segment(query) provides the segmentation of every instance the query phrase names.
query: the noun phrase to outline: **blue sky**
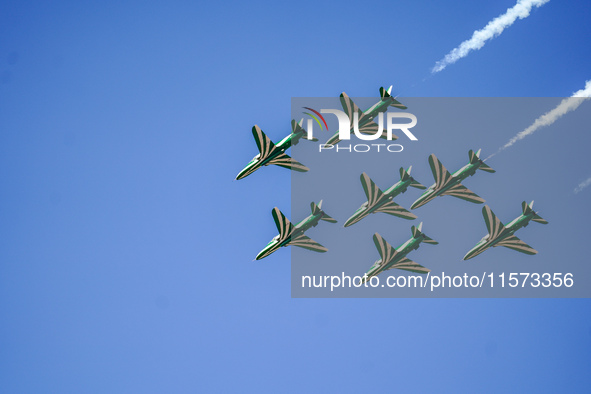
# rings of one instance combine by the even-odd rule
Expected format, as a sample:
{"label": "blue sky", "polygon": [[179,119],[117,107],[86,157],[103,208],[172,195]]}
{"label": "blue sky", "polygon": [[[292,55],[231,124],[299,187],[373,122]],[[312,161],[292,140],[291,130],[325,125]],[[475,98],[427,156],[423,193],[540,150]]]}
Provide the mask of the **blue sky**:
{"label": "blue sky", "polygon": [[[477,51],[430,78],[435,62],[512,5],[512,1],[374,2],[370,6],[355,2],[173,2],[86,4],[75,2],[3,2],[0,6],[0,340],[0,392],[300,392],[380,390],[429,391],[582,391],[589,387],[591,324],[588,300],[463,299],[420,300],[408,299],[291,299],[290,257],[285,249],[259,262],[250,261],[275,233],[270,211],[276,205],[290,216],[290,176],[283,168],[266,168],[239,182],[232,179],[257,151],[250,130],[257,123],[276,141],[288,132],[291,97],[337,96],[342,90],[359,97],[375,96],[378,86],[393,84],[396,95],[422,97],[565,97],[582,88],[590,75],[591,3],[552,0]],[[568,147],[589,143],[584,129],[565,129],[559,137],[541,131],[495,157],[498,170],[529,163],[519,157],[526,147],[551,154],[556,163],[574,160]],[[557,177],[570,188],[549,190],[540,198],[550,204],[585,205],[591,189],[572,196],[572,189],[591,175],[583,159]],[[580,219],[568,232],[582,242],[589,227]],[[501,130],[494,146],[501,146],[519,130]],[[512,218],[513,208],[497,212],[505,221]],[[589,210],[569,213],[589,218]]]}

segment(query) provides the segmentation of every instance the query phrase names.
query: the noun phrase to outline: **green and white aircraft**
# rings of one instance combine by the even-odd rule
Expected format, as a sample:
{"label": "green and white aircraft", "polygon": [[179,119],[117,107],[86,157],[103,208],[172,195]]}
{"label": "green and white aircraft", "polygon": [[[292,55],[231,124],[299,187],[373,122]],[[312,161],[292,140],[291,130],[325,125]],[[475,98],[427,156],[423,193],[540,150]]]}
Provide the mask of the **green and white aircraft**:
{"label": "green and white aircraft", "polygon": [[478,150],[475,154],[471,149],[469,152],[469,163],[452,174],[443,166],[434,154],[430,154],[429,162],[435,181],[411,206],[412,210],[424,205],[438,196],[442,196],[449,195],[475,203],[482,203],[486,201],[474,193],[461,184],[464,179],[475,174],[477,170],[481,170],[492,173],[497,172],[482,161],[479,157],[481,150]]}
{"label": "green and white aircraft", "polygon": [[328,215],[321,209],[322,201],[317,204],[311,203],[312,214],[294,226],[281,212],[276,206],[272,211],[272,214],[279,232],[256,257],[257,261],[271,254],[281,247],[292,245],[318,252],[326,252],[328,249],[304,235],[307,230],[318,225],[320,220],[326,221],[332,223],[338,222]]}
{"label": "green and white aircraft", "polygon": [[310,137],[305,129],[301,127],[303,119],[298,123],[294,120],[291,121],[292,132],[278,143],[274,144],[263,132],[257,124],[251,129],[260,153],[255,156],[241,172],[237,175],[236,180],[241,179],[249,175],[261,167],[273,164],[286,168],[301,172],[305,172],[310,169],[284,153],[291,145],[296,145],[302,137],[312,141],[318,141],[318,139]]}
{"label": "green and white aircraft", "polygon": [[405,219],[412,220],[418,217],[394,202],[393,198],[400,194],[405,192],[409,186],[421,189],[427,188],[415,180],[410,174],[412,166],[405,170],[401,166],[400,171],[401,180],[385,191],[381,191],[365,172],[361,174],[360,178],[365,194],[367,198],[367,202],[363,203],[359,209],[345,222],[344,227],[351,226],[372,213],[381,212],[400,217]]}
{"label": "green and white aircraft", "polygon": [[[380,86],[381,100],[363,113],[345,92],[341,93],[340,100],[343,108],[350,120],[350,130],[353,131],[354,113],[358,112],[359,116],[358,121],[359,133],[375,135],[379,129],[378,123],[373,122],[373,119],[380,113],[386,112],[390,106],[402,109],[406,109],[408,108],[396,100],[396,98],[390,95],[392,88],[392,86],[387,90]],[[326,143],[326,145],[335,145],[340,141],[338,130]],[[384,130],[380,138],[387,138],[387,131]],[[398,137],[392,134],[392,140],[396,140]]]}
{"label": "green and white aircraft", "polygon": [[364,276],[362,283],[369,281],[372,277],[376,276],[382,272],[391,269],[399,269],[424,274],[430,272],[430,270],[407,258],[406,255],[412,251],[418,249],[422,242],[430,244],[438,244],[438,242],[425,235],[422,231],[422,223],[417,227],[413,226],[411,227],[413,237],[395,249],[377,233],[374,234],[373,239],[381,258],[375,262],[368,272]]}
{"label": "green and white aircraft", "polygon": [[549,222],[542,218],[533,209],[533,201],[528,205],[524,200],[522,203],[522,215],[504,226],[497,217],[487,205],[483,207],[482,212],[489,233],[482,238],[475,247],[470,250],[464,257],[464,261],[470,259],[476,256],[491,247],[503,246],[530,255],[537,254],[537,251],[514,235],[517,230],[528,225],[530,221],[546,224]]}

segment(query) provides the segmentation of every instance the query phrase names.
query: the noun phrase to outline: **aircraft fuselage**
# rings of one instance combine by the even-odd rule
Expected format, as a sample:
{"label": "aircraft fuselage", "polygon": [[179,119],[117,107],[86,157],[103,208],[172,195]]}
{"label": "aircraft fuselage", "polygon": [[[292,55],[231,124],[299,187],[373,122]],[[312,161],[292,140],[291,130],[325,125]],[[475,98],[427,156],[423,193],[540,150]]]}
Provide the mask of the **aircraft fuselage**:
{"label": "aircraft fuselage", "polygon": [[418,237],[414,237],[410,239],[401,245],[396,249],[396,254],[394,258],[390,261],[382,265],[382,259],[377,260],[367,273],[368,281],[371,277],[375,276],[388,269],[405,258],[407,254],[414,250],[418,249],[425,236],[424,234],[420,234]]}
{"label": "aircraft fuselage", "polygon": [[298,142],[304,135],[301,131],[297,133],[291,133],[275,145],[278,149],[273,153],[263,160],[260,160],[260,153],[256,155],[238,175],[235,179],[241,179],[255,171],[260,167],[269,165],[269,163],[279,155],[283,153],[292,145],[296,145]]}
{"label": "aircraft fuselage", "polygon": [[487,249],[495,246],[502,241],[512,236],[515,232],[521,228],[526,227],[533,218],[535,214],[535,212],[527,214],[523,214],[506,224],[504,230],[493,240],[490,239],[490,234],[485,235],[466,255],[465,260],[473,258],[483,252]]}
{"label": "aircraft fuselage", "polygon": [[452,175],[452,180],[442,188],[438,190],[435,190],[436,186],[436,183],[432,184],[419,198],[413,205],[417,208],[425,204],[425,201],[429,201],[435,197],[440,196],[445,192],[460,183],[469,176],[473,176],[476,172],[480,166],[480,161],[475,163],[470,163],[456,171]]}
{"label": "aircraft fuselage", "polygon": [[[358,125],[360,129],[371,121],[378,115],[387,111],[390,105],[394,101],[389,97],[382,99],[364,112],[365,116],[360,116]],[[325,143],[328,145],[333,145],[340,142],[339,135],[339,130]],[[352,126],[350,130],[354,130]],[[352,121],[354,119],[349,119]]]}
{"label": "aircraft fuselage", "polygon": [[268,255],[278,249],[278,248],[288,246],[289,242],[291,242],[291,239],[296,238],[304,233],[311,228],[317,226],[319,221],[325,213],[321,212],[315,215],[314,214],[310,215],[295,225],[290,237],[282,241],[279,240],[279,234],[275,236],[259,254],[256,259],[259,259],[263,257]]}
{"label": "aircraft fuselage", "polygon": [[358,209],[345,224],[345,228],[359,221],[368,215],[375,212],[378,209],[385,204],[392,201],[394,197],[407,191],[409,185],[414,181],[411,177],[405,181],[400,181],[395,184],[391,187],[384,191],[382,199],[375,204],[371,207],[368,207],[368,203],[367,201],[363,204]]}

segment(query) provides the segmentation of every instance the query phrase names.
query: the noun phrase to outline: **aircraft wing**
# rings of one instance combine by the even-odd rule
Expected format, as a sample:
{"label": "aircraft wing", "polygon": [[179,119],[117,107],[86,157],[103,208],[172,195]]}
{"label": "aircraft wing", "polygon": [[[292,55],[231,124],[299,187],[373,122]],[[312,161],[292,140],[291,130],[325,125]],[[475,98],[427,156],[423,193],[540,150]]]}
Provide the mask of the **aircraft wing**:
{"label": "aircraft wing", "polygon": [[449,172],[441,163],[433,153],[429,157],[429,162],[436,185],[435,190],[439,190],[449,183],[453,177]]}
{"label": "aircraft wing", "polygon": [[278,230],[279,232],[279,241],[283,241],[290,237],[290,236],[293,231],[294,227],[291,223],[282,213],[276,206],[272,211],[272,214]]}
{"label": "aircraft wing", "polygon": [[276,156],[266,164],[274,164],[286,168],[301,172],[309,171],[309,168],[298,162],[286,154],[278,148],[276,146],[263,132],[257,124],[251,129],[260,153],[259,161],[263,161],[272,156]]}
{"label": "aircraft wing", "polygon": [[272,164],[300,172],[306,172],[310,169],[284,153],[281,153],[267,163]]}
{"label": "aircraft wing", "polygon": [[269,157],[273,154],[281,151],[266,135],[257,124],[252,128],[252,132],[258,148],[260,152],[260,160],[263,161]]}
{"label": "aircraft wing", "polygon": [[407,258],[403,258],[401,261],[395,264],[389,268],[387,269],[399,269],[417,273],[425,274],[431,271],[430,269],[426,268],[415,262]]}
{"label": "aircraft wing", "polygon": [[486,204],[482,210],[483,215],[490,237],[489,239],[492,240],[498,238],[501,233],[505,230],[504,226],[498,218]]}
{"label": "aircraft wing", "polygon": [[[363,112],[359,108],[347,94],[343,92],[340,97],[340,100],[343,108],[350,120],[350,130],[353,130],[354,124],[354,115],[357,111],[359,118],[358,117],[359,133],[366,134],[375,135],[379,129],[379,125],[371,120],[368,115]],[[387,130],[383,130],[380,138],[387,138]],[[397,135],[392,135],[392,140],[398,139]]]}
{"label": "aircraft wing", "polygon": [[372,207],[385,196],[383,193],[365,172],[361,174],[360,179],[365,193],[368,201],[368,207]]}
{"label": "aircraft wing", "polygon": [[[365,124],[362,124],[362,122],[360,119],[359,124],[359,132],[363,134],[374,135],[379,131],[379,125],[371,120],[367,120]],[[387,130],[383,129],[381,134],[379,138],[387,139]],[[394,140],[398,139],[398,136],[392,134],[392,140]],[[353,122],[353,118],[351,118],[352,120]],[[353,127],[353,125],[350,126]]]}
{"label": "aircraft wing", "polygon": [[475,203],[484,203],[485,200],[461,184],[457,184],[444,192],[440,195],[448,195],[456,197],[465,200]]}
{"label": "aircraft wing", "polygon": [[382,205],[382,206],[378,208],[375,212],[381,212],[396,216],[402,218],[410,220],[416,219],[418,217],[401,206],[392,201]]}
{"label": "aircraft wing", "polygon": [[531,255],[537,254],[537,251],[527,244],[514,235],[506,238],[497,243],[495,246],[503,246],[517,251],[523,253]]}
{"label": "aircraft wing", "polygon": [[356,111],[359,115],[359,124],[363,123],[370,119],[363,119],[368,117],[365,115],[347,94],[343,92],[340,96],[340,100],[343,108],[349,118],[351,122],[351,130],[353,126],[353,116]]}
{"label": "aircraft wing", "polygon": [[377,248],[382,260],[382,265],[386,264],[396,257],[397,251],[386,241],[376,232],[373,237],[374,242]]}
{"label": "aircraft wing", "polygon": [[295,246],[314,251],[323,253],[328,251],[328,249],[315,241],[306,236],[303,234],[291,240],[288,244],[289,245]]}

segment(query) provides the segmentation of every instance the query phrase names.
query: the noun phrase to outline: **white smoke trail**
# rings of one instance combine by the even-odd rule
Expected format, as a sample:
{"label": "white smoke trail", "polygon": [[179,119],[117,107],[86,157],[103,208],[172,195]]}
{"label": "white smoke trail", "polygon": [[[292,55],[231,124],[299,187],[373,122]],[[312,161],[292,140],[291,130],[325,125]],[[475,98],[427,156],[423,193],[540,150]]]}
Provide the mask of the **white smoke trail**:
{"label": "white smoke trail", "polygon": [[585,88],[573,93],[572,97],[563,99],[558,106],[538,118],[528,127],[513,137],[496,152],[485,159],[485,161],[503,150],[511,146],[518,141],[533,133],[542,127],[551,125],[558,119],[569,112],[576,110],[583,102],[591,97],[591,79],[586,82]]}
{"label": "white smoke trail", "polygon": [[588,179],[582,182],[574,189],[574,193],[576,194],[580,192],[591,184],[591,177],[588,178]]}
{"label": "white smoke trail", "polygon": [[433,74],[441,71],[451,64],[468,55],[469,51],[481,49],[487,41],[501,34],[504,29],[512,25],[517,18],[522,19],[528,17],[532,8],[542,6],[550,0],[518,0],[517,4],[511,8],[507,9],[506,13],[497,17],[488,23],[483,29],[475,31],[470,39],[463,42],[456,48],[446,55],[442,60],[438,61],[431,71]]}

